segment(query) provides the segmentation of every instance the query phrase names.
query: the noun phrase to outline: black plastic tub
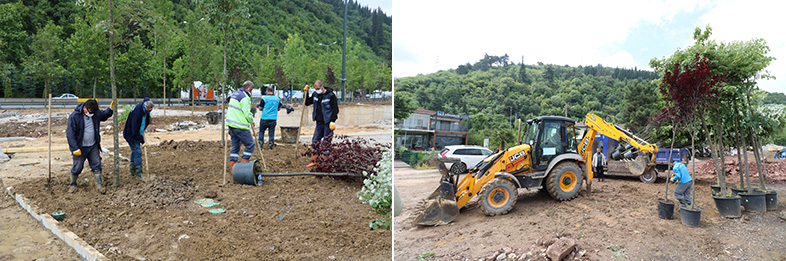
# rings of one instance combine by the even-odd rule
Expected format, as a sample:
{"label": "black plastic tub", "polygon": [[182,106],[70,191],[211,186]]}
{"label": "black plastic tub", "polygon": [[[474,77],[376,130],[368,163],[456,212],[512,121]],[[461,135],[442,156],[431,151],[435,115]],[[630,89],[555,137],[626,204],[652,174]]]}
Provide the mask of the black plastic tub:
{"label": "black plastic tub", "polygon": [[253,185],[257,186],[262,185],[260,180],[254,171],[254,166],[257,160],[252,160],[252,161],[240,163],[236,163],[233,168],[232,172],[233,182],[241,184]]}
{"label": "black plastic tub", "polygon": [[777,209],[777,202],[778,204],[777,196],[777,192],[773,190],[769,190],[771,191],[766,192],[765,196],[766,206],[766,210],[769,211],[773,211]]}
{"label": "black plastic tub", "polygon": [[673,219],[674,208],[675,204],[673,200],[667,200],[660,198],[658,200],[658,214],[660,218],[665,219]]}
{"label": "black plastic tub", "polygon": [[751,212],[766,212],[767,209],[766,204],[766,194],[762,192],[758,192],[754,191],[753,193],[741,193],[737,194],[741,197],[742,204],[746,211]]}
{"label": "black plastic tub", "polygon": [[680,210],[681,220],[684,225],[695,228],[700,226],[701,208],[696,207],[692,209],[683,207],[681,205]]}
{"label": "black plastic tub", "polygon": [[737,196],[730,197],[720,196],[712,196],[715,203],[716,208],[720,216],[726,218],[737,218],[741,217],[741,197]]}

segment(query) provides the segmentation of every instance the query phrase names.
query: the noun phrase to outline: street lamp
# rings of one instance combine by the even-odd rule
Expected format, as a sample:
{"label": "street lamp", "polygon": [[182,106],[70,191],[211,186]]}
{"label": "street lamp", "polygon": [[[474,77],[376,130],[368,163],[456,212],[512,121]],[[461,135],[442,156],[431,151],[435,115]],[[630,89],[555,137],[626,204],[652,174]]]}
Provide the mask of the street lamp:
{"label": "street lamp", "polygon": [[325,46],[326,48],[326,52],[327,52],[329,47],[332,45],[337,43],[335,40],[333,43],[329,44],[326,45],[326,44],[319,43],[319,46]]}

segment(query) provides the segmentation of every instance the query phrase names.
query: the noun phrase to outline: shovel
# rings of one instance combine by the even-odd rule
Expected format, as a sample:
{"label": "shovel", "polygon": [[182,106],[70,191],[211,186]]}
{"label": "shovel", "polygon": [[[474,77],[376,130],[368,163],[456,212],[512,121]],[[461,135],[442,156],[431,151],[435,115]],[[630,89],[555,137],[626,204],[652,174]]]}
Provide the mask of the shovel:
{"label": "shovel", "polygon": [[[149,173],[148,174],[148,179],[151,179],[151,175],[153,175],[149,172],[149,168],[148,151],[146,145],[144,149],[145,157],[145,172]],[[133,164],[132,162],[131,164]]]}

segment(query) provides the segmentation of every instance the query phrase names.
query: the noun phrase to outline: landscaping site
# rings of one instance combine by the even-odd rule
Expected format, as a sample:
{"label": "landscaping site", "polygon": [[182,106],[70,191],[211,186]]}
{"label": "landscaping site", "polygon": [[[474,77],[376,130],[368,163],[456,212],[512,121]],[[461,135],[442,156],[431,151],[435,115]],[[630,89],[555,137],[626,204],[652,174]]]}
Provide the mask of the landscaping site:
{"label": "landscaping site", "polygon": [[[519,189],[517,202],[509,213],[499,216],[486,216],[475,199],[470,202],[451,223],[439,227],[414,225],[418,203],[429,195],[438,186],[441,175],[436,169],[416,170],[397,160],[395,171],[395,183],[403,198],[404,208],[401,214],[395,218],[395,258],[405,260],[426,257],[448,260],[545,260],[549,250],[562,242],[573,243],[563,260],[608,260],[618,258],[637,260],[696,260],[705,259],[728,260],[786,260],[786,197],[779,192],[777,210],[758,213],[743,211],[742,217],[730,219],[721,217],[716,210],[711,196],[710,185],[716,182],[714,175],[700,172],[695,186],[696,206],[703,209],[699,228],[690,228],[681,223],[679,207],[674,211],[673,219],[668,220],[659,218],[657,200],[664,197],[665,185],[662,178],[655,183],[645,183],[634,177],[611,176],[604,182],[593,181],[591,196],[587,196],[585,186],[575,200],[559,202],[537,189]],[[779,161],[768,164],[767,188],[779,191],[786,189],[786,161]],[[697,159],[697,170],[705,164],[712,165],[712,159]],[[674,200],[674,185],[669,185],[668,198]],[[726,177],[731,184],[739,179],[739,175]],[[757,179],[752,179],[751,183],[758,184]]]}
{"label": "landscaping site", "polygon": [[[103,182],[108,191],[102,195],[97,188],[87,163],[79,179],[76,193],[67,193],[71,163],[65,136],[65,120],[53,122],[52,172],[51,189],[47,190],[47,153],[46,124],[40,124],[41,120],[2,121],[3,137],[24,136],[25,132],[5,131],[17,129],[35,129],[44,128],[44,135],[33,139],[2,142],[3,150],[20,151],[10,154],[11,160],[4,163],[2,171],[3,188],[13,187],[12,192],[21,195],[40,214],[65,211],[65,218],[58,226],[70,230],[108,258],[115,260],[136,259],[158,260],[249,259],[357,259],[371,260],[389,259],[391,251],[391,229],[370,229],[370,221],[386,217],[357,197],[363,186],[363,178],[342,178],[307,176],[283,177],[264,177],[261,186],[235,184],[231,171],[224,174],[224,152],[221,145],[220,125],[209,125],[203,116],[164,116],[156,115],[149,128],[144,180],[139,182],[128,170],[130,150],[124,140],[120,138],[120,174],[117,188],[113,189],[113,168],[111,120],[102,123],[102,147],[109,153],[102,153]],[[315,171],[308,167],[311,157],[303,154],[310,148],[306,143],[292,144],[280,143],[277,137],[277,147],[261,150],[268,173],[290,173]],[[359,140],[369,148],[380,148],[386,145],[370,138],[356,137],[381,132],[387,127],[347,126],[337,134],[349,135],[348,140]],[[171,126],[192,126],[191,130],[172,130]],[[337,159],[347,159],[355,156],[330,154]],[[376,166],[372,163],[361,167],[370,171]],[[259,151],[255,150],[252,160],[260,159]],[[168,111],[168,115],[188,114]],[[18,114],[42,113],[38,110]],[[53,119],[67,112],[53,114]],[[374,163],[382,156],[376,153]],[[303,137],[312,135],[304,130]]]}

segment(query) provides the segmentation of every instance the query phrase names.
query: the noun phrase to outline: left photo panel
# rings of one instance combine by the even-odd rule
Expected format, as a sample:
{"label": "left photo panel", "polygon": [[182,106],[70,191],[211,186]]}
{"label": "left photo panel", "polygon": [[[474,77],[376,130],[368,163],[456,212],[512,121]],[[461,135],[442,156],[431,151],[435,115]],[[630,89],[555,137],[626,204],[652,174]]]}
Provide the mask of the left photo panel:
{"label": "left photo panel", "polygon": [[0,196],[0,235],[0,259],[114,260],[127,259],[150,260],[304,260],[392,260],[393,97],[392,92],[392,0],[149,0],[67,0],[56,3],[35,0],[0,3],[0,186],[6,196]]}

